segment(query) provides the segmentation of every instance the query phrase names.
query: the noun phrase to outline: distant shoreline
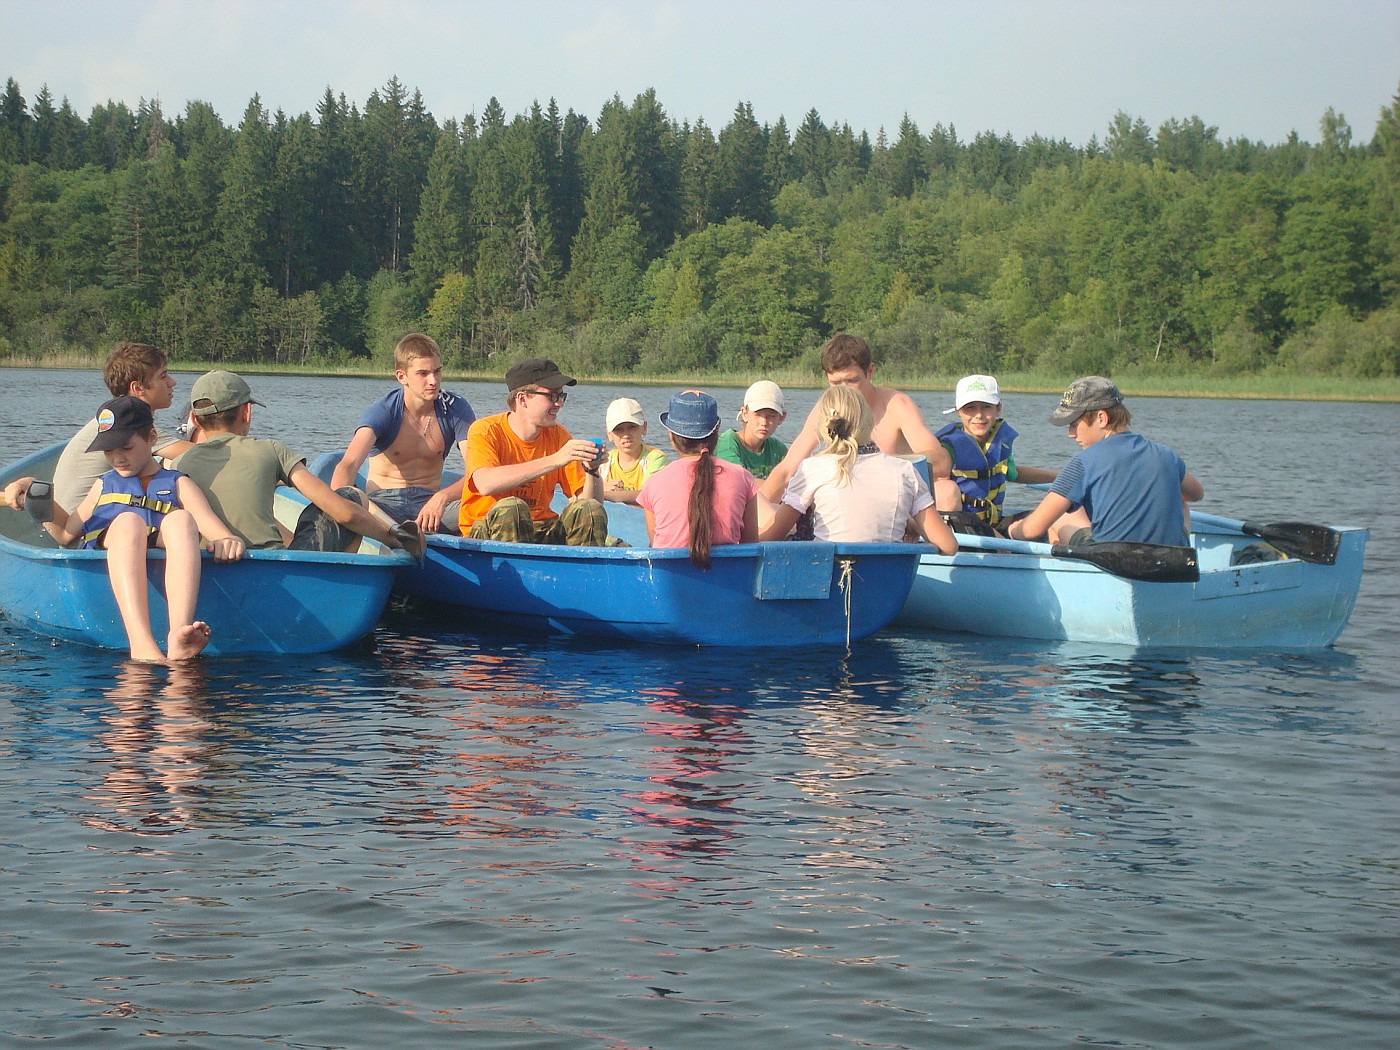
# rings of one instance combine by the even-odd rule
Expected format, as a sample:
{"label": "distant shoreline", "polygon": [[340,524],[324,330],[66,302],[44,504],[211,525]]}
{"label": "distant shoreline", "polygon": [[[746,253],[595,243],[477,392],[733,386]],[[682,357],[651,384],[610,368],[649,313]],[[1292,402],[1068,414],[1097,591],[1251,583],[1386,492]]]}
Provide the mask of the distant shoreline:
{"label": "distant shoreline", "polygon": [[[1130,396],[1145,397],[1303,401],[1345,401],[1384,404],[1400,403],[1400,377],[1361,379],[1342,377],[1256,376],[1225,377],[1176,376],[1120,370],[1111,377]],[[765,370],[757,368],[748,377],[724,373],[693,373],[657,376],[615,375],[586,375],[574,365],[571,369],[586,382],[616,386],[667,387],[682,385],[743,389],[757,378],[768,378],[791,389],[821,389],[818,379],[793,367]],[[170,362],[174,372],[198,373],[222,367],[248,375],[291,375],[330,378],[388,379],[391,370],[309,364],[304,366],[230,362]],[[1057,377],[1036,373],[1001,372],[996,374],[1003,391],[1016,394],[1059,394],[1075,376]],[[959,376],[911,377],[895,369],[880,369],[877,362],[875,382],[902,390],[924,392],[952,391]],[[27,369],[100,370],[102,358],[88,360],[66,359],[60,361],[0,360],[0,368]],[[501,373],[443,367],[448,382],[501,382]]]}

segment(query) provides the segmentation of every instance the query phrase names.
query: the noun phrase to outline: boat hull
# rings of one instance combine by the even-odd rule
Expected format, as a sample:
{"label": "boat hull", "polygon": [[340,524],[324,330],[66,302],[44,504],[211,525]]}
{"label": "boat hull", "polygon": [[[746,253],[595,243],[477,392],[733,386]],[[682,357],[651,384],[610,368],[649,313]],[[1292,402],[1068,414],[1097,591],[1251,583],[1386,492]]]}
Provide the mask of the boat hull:
{"label": "boat hull", "polygon": [[917,628],[998,636],[1169,647],[1308,649],[1332,645],[1344,630],[1357,596],[1368,534],[1364,529],[1340,527],[1338,559],[1331,566],[1294,559],[1231,566],[1231,553],[1254,538],[1199,526],[1192,534],[1200,565],[1200,581],[1189,583],[1162,583],[1125,580],[1093,565],[1057,557],[981,551],[964,551],[952,556],[924,555],[908,601],[895,622]]}
{"label": "boat hull", "polygon": [[918,567],[919,551],[904,544],[751,544],[714,548],[710,569],[695,568],[684,550],[570,547],[507,543],[433,536],[423,566],[405,566],[399,573],[397,587],[403,594],[460,610],[463,625],[504,625],[554,633],[684,645],[761,647],[843,643],[864,637],[887,625],[904,605]]}
{"label": "boat hull", "polygon": [[[252,550],[236,563],[221,563],[204,554],[196,616],[212,626],[209,656],[327,652],[354,644],[374,629],[390,595],[397,570],[411,558],[366,542],[358,554]],[[0,506],[0,610],[11,622],[53,639],[124,650],[129,645],[110,587],[104,552],[62,549],[54,546],[25,515]],[[148,555],[148,596],[155,637],[163,639],[169,628],[163,582],[164,552],[156,550]],[[51,477],[61,444],[5,468],[0,483],[22,476]],[[294,516],[304,504],[288,499],[283,512]]]}

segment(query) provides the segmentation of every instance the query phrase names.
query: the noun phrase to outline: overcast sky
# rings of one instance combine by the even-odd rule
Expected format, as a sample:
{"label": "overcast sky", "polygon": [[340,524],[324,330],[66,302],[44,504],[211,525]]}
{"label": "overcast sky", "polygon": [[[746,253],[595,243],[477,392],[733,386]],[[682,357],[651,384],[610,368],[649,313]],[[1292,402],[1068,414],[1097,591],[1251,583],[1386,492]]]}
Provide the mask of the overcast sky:
{"label": "overcast sky", "polygon": [[1157,128],[1165,119],[1198,116],[1226,137],[1278,143],[1292,131],[1315,143],[1320,118],[1329,105],[1347,118],[1358,144],[1371,139],[1379,112],[1400,92],[1400,0],[664,0],[85,0],[0,0],[0,77],[14,77],[30,104],[43,85],[86,117],[95,103],[158,98],[169,117],[194,98],[208,102],[232,126],[256,92],[269,110],[312,114],[326,87],[359,105],[392,76],[421,93],[438,120],[480,112],[494,95],[510,117],[551,99],[592,119],[614,93],[629,101],[650,86],[671,118],[723,128],[740,100],[750,102],[760,124],[785,116],[791,131],[813,107],[828,125],[845,122],[874,136],[882,126],[893,138],[906,112],[925,133],[936,124],[953,125],[964,142],[985,129],[1023,139],[1034,133],[1083,145],[1121,110]]}

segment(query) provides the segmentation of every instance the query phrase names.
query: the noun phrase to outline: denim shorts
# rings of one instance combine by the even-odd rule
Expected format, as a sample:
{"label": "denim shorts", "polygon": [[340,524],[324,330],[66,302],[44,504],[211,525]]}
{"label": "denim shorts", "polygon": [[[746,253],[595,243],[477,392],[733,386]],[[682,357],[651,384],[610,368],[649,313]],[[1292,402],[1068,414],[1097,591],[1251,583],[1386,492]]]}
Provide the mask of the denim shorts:
{"label": "denim shorts", "polygon": [[435,494],[435,490],[417,486],[394,489],[380,489],[372,493],[370,499],[399,523],[415,519],[428,500]]}
{"label": "denim shorts", "polygon": [[[396,489],[380,489],[371,494],[371,500],[397,522],[401,523],[415,519],[428,500],[434,495],[436,491],[421,487],[407,487]],[[452,534],[457,533],[460,508],[460,501],[452,501],[444,507],[442,519],[437,531]]]}

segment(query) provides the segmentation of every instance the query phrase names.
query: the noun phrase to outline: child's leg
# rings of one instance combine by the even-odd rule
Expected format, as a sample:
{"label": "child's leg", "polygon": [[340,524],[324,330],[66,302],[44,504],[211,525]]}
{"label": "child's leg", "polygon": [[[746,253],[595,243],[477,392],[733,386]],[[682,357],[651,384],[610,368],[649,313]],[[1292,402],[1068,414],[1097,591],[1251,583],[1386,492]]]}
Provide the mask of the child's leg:
{"label": "child's leg", "polygon": [[187,510],[175,510],[161,521],[157,543],[166,551],[165,583],[170,631],[167,642],[167,655],[170,660],[186,659],[196,655],[208,644],[210,633],[208,626],[194,620],[201,575],[201,548],[197,524]]}
{"label": "child's leg", "polygon": [[153,635],[150,624],[146,569],[147,551],[147,532],[144,520],[137,513],[121,513],[113,520],[104,534],[108,572],[112,588],[128,638],[131,658],[139,660],[163,660],[164,656]]}

